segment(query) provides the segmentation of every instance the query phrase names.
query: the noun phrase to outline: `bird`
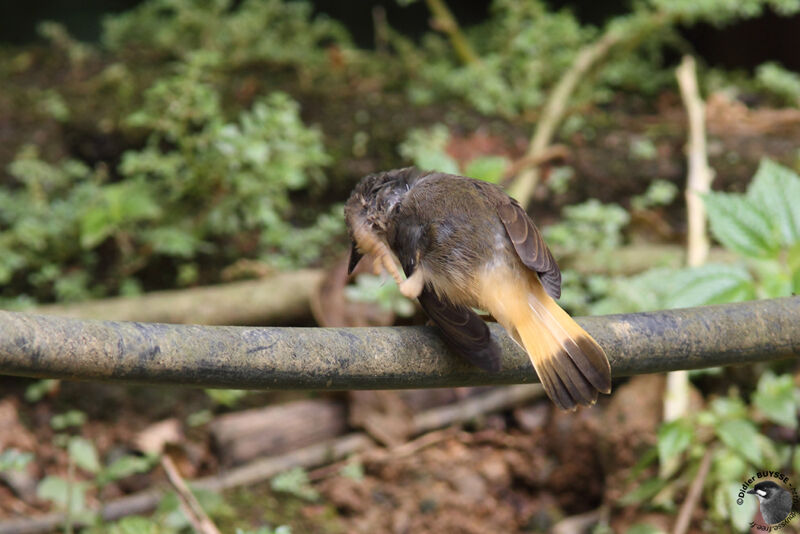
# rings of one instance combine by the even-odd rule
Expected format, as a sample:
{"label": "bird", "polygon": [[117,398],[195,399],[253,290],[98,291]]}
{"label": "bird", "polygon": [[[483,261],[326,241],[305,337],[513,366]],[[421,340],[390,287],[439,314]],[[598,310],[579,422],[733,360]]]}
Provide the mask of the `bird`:
{"label": "bird", "polygon": [[748,494],[752,494],[756,496],[759,502],[760,511],[765,522],[769,525],[777,524],[784,520],[790,513],[792,509],[792,496],[790,492],[773,481],[768,480],[756,484],[752,489],[747,491]]}
{"label": "bird", "polygon": [[[352,247],[348,272],[352,272],[364,255],[373,257],[375,272],[387,271],[397,281],[401,294],[412,299],[416,298],[427,315],[439,328],[446,344],[454,351],[487,372],[498,372],[501,366],[500,348],[486,324],[473,309],[488,311],[528,355],[547,395],[562,410],[573,410],[579,405],[594,405],[600,393],[611,393],[611,373],[609,361],[601,346],[555,302],[561,292],[561,272],[541,233],[523,208],[495,184],[462,176],[408,167],[367,175],[355,186],[343,209]],[[402,267],[406,277],[401,276],[396,263]]]}

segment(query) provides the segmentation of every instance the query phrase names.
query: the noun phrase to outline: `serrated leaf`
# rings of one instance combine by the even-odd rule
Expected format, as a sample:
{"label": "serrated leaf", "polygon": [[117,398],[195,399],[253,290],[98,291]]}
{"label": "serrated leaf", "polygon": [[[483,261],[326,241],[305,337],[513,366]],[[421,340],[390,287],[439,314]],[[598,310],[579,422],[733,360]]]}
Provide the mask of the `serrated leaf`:
{"label": "serrated leaf", "polygon": [[754,201],[763,211],[767,212],[780,233],[782,245],[791,246],[800,241],[800,177],[790,169],[780,165],[766,158],[761,160],[758,170],[747,192],[747,196]]}
{"label": "serrated leaf", "polygon": [[503,177],[509,163],[508,159],[502,156],[483,156],[474,159],[467,165],[464,171],[464,175],[473,178],[493,183],[498,183]]}
{"label": "serrated leaf", "polygon": [[738,302],[755,298],[755,289],[753,280],[749,272],[743,267],[734,265],[709,264],[698,267],[680,270],[669,276],[667,281],[662,280],[662,284],[667,285],[672,289],[665,297],[665,305],[669,308],[689,307],[732,302]]}
{"label": "serrated leaf", "polygon": [[84,438],[75,436],[71,438],[68,444],[68,453],[77,466],[92,473],[97,473],[100,469],[100,465],[96,449],[92,443]]}
{"label": "serrated leaf", "polygon": [[711,231],[715,238],[727,248],[744,256],[769,257],[775,254],[780,245],[780,237],[778,231],[768,217],[755,202],[742,195],[715,192],[702,196],[708,213]]}
{"label": "serrated leaf", "polygon": [[758,436],[758,432],[754,424],[749,421],[742,419],[733,419],[719,423],[716,428],[716,434],[727,447],[736,452],[748,460],[756,467],[761,467],[763,463],[763,457]]}
{"label": "serrated leaf", "polygon": [[798,427],[797,412],[797,405],[795,399],[795,389],[791,374],[777,376],[768,370],[759,379],[757,390],[752,397],[755,405],[769,420],[786,427],[794,429]]}

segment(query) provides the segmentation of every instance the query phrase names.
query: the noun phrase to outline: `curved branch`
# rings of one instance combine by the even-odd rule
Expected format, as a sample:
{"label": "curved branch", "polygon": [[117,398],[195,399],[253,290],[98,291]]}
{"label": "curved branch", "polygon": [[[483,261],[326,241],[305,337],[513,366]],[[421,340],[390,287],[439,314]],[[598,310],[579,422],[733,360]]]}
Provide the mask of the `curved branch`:
{"label": "curved branch", "polygon": [[[490,325],[503,350],[501,373],[487,374],[449,353],[433,327],[335,328],[231,327],[95,321],[0,311],[0,373],[21,376],[184,385],[230,388],[317,390],[426,388],[536,382],[536,376],[526,356],[497,324]],[[579,323],[607,350],[614,376],[619,376],[776,360],[800,355],[800,296],[735,304],[579,319]]]}

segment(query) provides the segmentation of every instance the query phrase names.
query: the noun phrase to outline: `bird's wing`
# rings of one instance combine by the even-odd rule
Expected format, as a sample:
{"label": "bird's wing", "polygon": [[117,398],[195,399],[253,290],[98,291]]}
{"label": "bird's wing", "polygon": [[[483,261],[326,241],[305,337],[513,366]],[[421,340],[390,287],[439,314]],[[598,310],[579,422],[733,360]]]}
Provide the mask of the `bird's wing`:
{"label": "bird's wing", "polygon": [[453,305],[438,298],[432,290],[426,286],[419,295],[418,299],[424,311],[442,330],[444,340],[449,347],[477,366],[487,371],[496,372],[501,369],[500,348],[493,339],[486,323],[475,313],[466,307]]}
{"label": "bird's wing", "polygon": [[546,245],[540,232],[522,207],[512,199],[508,199],[497,204],[497,212],[518,255],[526,266],[537,273],[542,284],[549,295],[557,300],[561,294],[561,272],[549,249]]}

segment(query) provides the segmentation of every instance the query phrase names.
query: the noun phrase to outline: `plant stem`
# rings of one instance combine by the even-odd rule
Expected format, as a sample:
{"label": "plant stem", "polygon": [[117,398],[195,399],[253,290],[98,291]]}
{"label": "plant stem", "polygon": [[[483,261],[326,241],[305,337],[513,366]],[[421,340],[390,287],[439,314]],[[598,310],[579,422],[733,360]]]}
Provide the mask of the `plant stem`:
{"label": "plant stem", "polygon": [[434,27],[439,30],[448,35],[452,46],[460,61],[465,64],[475,63],[479,61],[479,58],[475,52],[467,39],[461,31],[459,26],[444,0],[425,0],[428,8],[434,17],[433,22]]}
{"label": "plant stem", "polygon": [[[546,151],[565,115],[569,100],[576,87],[592,68],[606,58],[614,47],[622,43],[632,43],[651,31],[666,24],[670,19],[659,11],[645,16],[642,20],[627,31],[623,31],[617,26],[610,26],[599,39],[581,49],[569,69],[562,75],[557,84],[549,94],[529,146],[526,156],[535,159],[539,157]],[[509,189],[509,194],[516,199],[524,208],[528,205],[539,179],[538,167],[532,167],[520,173]]]}

